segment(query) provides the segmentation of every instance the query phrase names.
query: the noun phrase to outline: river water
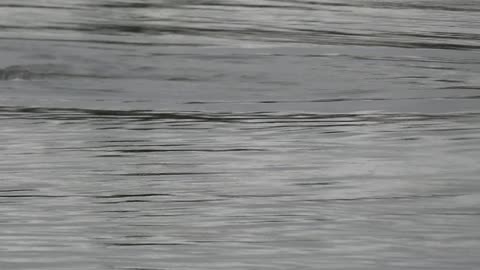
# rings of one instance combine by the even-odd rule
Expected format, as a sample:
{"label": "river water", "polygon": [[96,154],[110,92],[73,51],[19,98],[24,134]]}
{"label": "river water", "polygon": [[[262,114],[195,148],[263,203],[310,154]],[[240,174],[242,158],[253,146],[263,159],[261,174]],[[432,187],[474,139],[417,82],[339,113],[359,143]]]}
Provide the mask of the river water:
{"label": "river water", "polygon": [[382,0],[254,0],[122,0],[1,0],[0,9],[0,268],[12,270],[58,270],[323,269],[401,269],[464,270],[480,268],[480,3],[476,0]]}

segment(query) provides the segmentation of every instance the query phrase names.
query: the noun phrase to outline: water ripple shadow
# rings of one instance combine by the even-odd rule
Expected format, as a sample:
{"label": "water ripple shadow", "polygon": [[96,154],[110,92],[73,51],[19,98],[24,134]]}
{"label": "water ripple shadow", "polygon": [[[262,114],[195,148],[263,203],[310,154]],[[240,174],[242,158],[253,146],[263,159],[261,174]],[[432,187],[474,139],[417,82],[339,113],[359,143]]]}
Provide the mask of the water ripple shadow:
{"label": "water ripple shadow", "polygon": [[93,196],[93,198],[106,199],[115,199],[122,198],[141,197],[148,197],[167,196],[172,196],[172,194],[164,193],[146,193],[144,194],[123,194],[105,195],[99,195]]}

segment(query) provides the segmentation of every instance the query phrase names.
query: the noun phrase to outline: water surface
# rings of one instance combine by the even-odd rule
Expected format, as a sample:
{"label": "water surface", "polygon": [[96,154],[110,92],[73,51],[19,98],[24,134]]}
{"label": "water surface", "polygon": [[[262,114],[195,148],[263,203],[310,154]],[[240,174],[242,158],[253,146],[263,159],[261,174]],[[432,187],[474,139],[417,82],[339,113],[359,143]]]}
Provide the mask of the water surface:
{"label": "water surface", "polygon": [[480,8],[477,1],[300,1],[132,1],[90,1],[86,0],[6,1],[0,4],[0,265],[6,269],[126,270],[199,269],[476,269],[480,262],[480,202],[479,195],[480,125]]}

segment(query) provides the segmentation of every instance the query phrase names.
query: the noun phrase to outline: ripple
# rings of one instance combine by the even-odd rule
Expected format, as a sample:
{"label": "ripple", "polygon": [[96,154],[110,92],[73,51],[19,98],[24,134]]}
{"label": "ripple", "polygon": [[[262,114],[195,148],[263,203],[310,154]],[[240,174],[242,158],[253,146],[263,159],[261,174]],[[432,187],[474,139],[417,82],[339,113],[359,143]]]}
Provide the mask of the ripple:
{"label": "ripple", "polygon": [[71,0],[25,1],[4,0],[0,5],[0,80],[0,180],[0,209],[2,269],[123,269],[127,270],[192,269],[317,269],[319,265],[333,269],[393,269],[405,267],[416,269],[473,269],[479,264],[479,185],[480,121],[478,85],[479,9],[477,1],[319,0],[201,0],[137,0]]}
{"label": "ripple", "polygon": [[[480,47],[471,41],[478,41],[478,36],[474,30],[475,16],[480,10],[468,1],[452,4],[447,1],[436,3],[429,1],[399,3],[395,1],[361,1],[361,3],[317,1],[295,1],[291,2],[264,0],[253,3],[247,0],[238,1],[234,3],[223,1],[186,1],[178,2],[164,1],[160,3],[132,1],[74,1],[67,5],[57,0],[44,5],[34,4],[3,3],[0,7],[6,13],[21,17],[23,9],[37,11],[30,19],[24,17],[28,23],[16,23],[12,21],[0,21],[0,26],[10,31],[23,31],[30,34],[31,40],[50,40],[60,32],[69,34],[54,40],[80,43],[80,42],[127,45],[131,44],[152,46],[160,43],[178,46],[216,46],[235,43],[280,45],[297,44],[345,44],[365,46],[381,46],[411,48],[423,48],[457,50],[475,50]],[[446,14],[452,13],[464,23],[462,28],[453,25]],[[77,36],[80,32],[83,39],[70,39],[65,36]],[[139,43],[126,40],[125,36],[137,39]],[[23,38],[9,33],[5,38]],[[38,30],[51,35],[37,35]],[[389,29],[383,31],[372,28],[372,23],[379,29]],[[46,15],[54,19],[49,21],[45,20]],[[189,40],[183,43],[184,36]],[[318,16],[325,18],[319,21]]]}

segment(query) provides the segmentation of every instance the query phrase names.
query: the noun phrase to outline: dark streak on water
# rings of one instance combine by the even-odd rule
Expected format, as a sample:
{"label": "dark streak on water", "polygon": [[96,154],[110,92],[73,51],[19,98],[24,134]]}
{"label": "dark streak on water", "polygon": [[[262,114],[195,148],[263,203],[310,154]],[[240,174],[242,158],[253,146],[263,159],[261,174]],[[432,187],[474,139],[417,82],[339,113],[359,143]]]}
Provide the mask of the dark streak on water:
{"label": "dark streak on water", "polygon": [[47,270],[276,269],[478,269],[480,246],[480,166],[480,8],[477,0],[402,1],[244,0],[234,1],[212,0],[170,0],[146,1],[82,0],[16,1],[5,0],[0,3],[0,269]]}

